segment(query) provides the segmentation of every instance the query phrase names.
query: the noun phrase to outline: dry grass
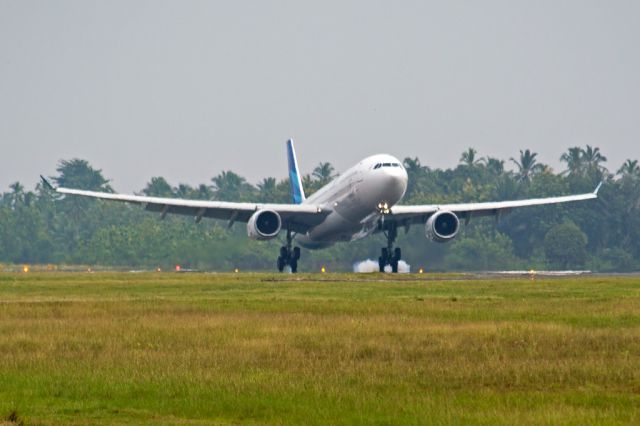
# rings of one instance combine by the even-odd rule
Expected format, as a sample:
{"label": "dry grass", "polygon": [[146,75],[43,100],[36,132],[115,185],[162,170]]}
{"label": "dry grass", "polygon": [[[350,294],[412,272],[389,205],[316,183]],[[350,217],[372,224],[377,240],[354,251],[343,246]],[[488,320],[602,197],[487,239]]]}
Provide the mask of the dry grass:
{"label": "dry grass", "polygon": [[0,420],[15,411],[25,423],[77,423],[262,424],[334,423],[483,424],[623,424],[640,422],[640,281],[636,278],[589,278],[530,281],[526,279],[445,281],[422,276],[397,282],[375,274],[370,283],[352,275],[312,276],[282,281],[276,275],[158,274],[42,274],[0,274]]}

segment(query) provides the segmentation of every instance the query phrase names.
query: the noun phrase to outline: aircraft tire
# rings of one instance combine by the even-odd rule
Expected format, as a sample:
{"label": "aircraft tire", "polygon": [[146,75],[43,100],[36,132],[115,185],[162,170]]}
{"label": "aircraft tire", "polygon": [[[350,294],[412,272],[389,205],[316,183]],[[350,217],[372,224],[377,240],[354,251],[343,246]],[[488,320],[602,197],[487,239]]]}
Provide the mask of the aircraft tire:
{"label": "aircraft tire", "polygon": [[294,258],[290,260],[289,264],[291,268],[291,272],[293,273],[297,273],[298,264],[297,259]]}
{"label": "aircraft tire", "polygon": [[399,259],[395,258],[394,257],[391,261],[391,266],[393,274],[398,272],[398,263]]}
{"label": "aircraft tire", "polygon": [[283,272],[285,264],[285,261],[283,257],[281,256],[280,255],[277,259],[277,268],[279,272]]}
{"label": "aircraft tire", "polygon": [[402,252],[400,247],[396,247],[394,251],[394,255],[396,260],[399,261],[401,258]]}
{"label": "aircraft tire", "polygon": [[297,260],[296,261],[300,259],[301,253],[301,252],[300,248],[296,246],[293,250],[293,259]]}

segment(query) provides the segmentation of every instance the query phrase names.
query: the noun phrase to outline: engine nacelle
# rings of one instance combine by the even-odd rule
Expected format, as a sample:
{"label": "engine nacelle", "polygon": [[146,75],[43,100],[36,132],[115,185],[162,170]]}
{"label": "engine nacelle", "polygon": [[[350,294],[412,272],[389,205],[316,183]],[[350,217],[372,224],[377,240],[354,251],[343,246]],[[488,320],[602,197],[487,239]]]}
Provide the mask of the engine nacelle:
{"label": "engine nacelle", "polygon": [[425,232],[427,237],[433,241],[438,242],[446,242],[454,238],[457,234],[460,227],[460,223],[458,217],[453,212],[445,211],[438,211],[429,217],[425,225]]}
{"label": "engine nacelle", "polygon": [[250,218],[247,224],[247,233],[250,238],[257,240],[266,240],[274,238],[278,235],[282,224],[280,216],[277,212],[270,210],[258,210]]}

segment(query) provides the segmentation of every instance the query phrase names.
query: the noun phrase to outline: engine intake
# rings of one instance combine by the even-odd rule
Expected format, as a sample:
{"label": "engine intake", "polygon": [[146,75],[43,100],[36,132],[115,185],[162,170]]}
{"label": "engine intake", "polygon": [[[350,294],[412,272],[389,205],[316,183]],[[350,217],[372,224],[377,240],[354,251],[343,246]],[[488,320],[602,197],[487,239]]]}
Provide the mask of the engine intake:
{"label": "engine intake", "polygon": [[282,223],[280,216],[277,212],[270,210],[258,210],[250,218],[247,224],[247,233],[250,238],[257,240],[268,240],[276,237],[281,229]]}
{"label": "engine intake", "polygon": [[433,241],[438,242],[446,242],[454,238],[457,234],[460,227],[460,223],[458,217],[453,212],[445,211],[439,211],[430,216],[425,225],[425,232],[427,237]]}

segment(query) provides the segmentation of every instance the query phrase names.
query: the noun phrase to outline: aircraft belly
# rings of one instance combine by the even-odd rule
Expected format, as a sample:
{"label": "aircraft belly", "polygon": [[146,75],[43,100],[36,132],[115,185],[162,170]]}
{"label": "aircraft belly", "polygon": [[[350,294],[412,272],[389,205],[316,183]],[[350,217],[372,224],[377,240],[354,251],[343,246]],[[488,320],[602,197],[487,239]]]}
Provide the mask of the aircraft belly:
{"label": "aircraft belly", "polygon": [[347,221],[359,224],[362,219],[371,213],[372,208],[362,202],[357,191],[353,191],[341,199],[336,203],[334,203],[334,211]]}
{"label": "aircraft belly", "polygon": [[309,248],[320,248],[325,247],[339,241],[351,241],[355,235],[362,231],[362,225],[359,220],[355,221],[350,220],[344,217],[335,210],[320,224],[312,229],[305,235],[300,235],[295,239],[302,245]]}

